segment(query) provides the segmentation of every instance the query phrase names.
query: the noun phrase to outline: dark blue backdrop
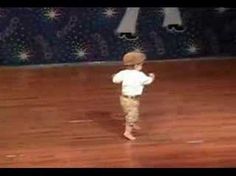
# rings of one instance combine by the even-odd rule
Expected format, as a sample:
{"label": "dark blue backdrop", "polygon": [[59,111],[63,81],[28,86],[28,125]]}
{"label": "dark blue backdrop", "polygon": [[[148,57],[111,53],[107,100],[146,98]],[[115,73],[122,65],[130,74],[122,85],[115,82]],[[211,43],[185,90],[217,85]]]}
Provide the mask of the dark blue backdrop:
{"label": "dark blue backdrop", "polygon": [[127,51],[136,50],[140,50],[146,53],[149,59],[158,60],[164,59],[194,57],[207,56],[231,56],[236,54],[236,11],[231,8],[179,8],[182,20],[182,29],[178,30],[178,26],[174,28],[163,27],[163,23],[164,17],[163,8],[141,8],[138,16],[136,38],[132,39],[119,37],[115,32],[127,8],[113,8],[0,8],[0,65],[7,65],[37,64],[54,63],[61,63],[120,60],[122,55]]}

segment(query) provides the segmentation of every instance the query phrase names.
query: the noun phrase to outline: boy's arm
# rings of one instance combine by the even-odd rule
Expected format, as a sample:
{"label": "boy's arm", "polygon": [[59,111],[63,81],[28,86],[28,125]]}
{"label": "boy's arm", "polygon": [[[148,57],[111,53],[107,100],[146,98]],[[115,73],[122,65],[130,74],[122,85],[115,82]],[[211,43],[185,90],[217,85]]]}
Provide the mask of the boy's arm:
{"label": "boy's arm", "polygon": [[119,73],[112,75],[112,79],[113,83],[114,83],[118,84],[122,82],[122,74],[120,71]]}
{"label": "boy's arm", "polygon": [[147,85],[152,83],[154,81],[155,77],[156,76],[152,73],[150,73],[149,76],[145,76],[147,75],[143,74],[143,85]]}

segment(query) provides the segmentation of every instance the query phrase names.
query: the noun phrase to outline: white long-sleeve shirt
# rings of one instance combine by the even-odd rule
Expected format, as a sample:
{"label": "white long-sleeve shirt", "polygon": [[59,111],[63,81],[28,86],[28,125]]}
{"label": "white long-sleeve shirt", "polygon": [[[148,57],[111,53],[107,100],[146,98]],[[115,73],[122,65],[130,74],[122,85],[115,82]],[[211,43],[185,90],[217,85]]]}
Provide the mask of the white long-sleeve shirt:
{"label": "white long-sleeve shirt", "polygon": [[153,82],[153,78],[146,75],[142,72],[137,70],[122,70],[113,76],[113,83],[122,83],[122,93],[123,95],[132,96],[140,95],[143,93],[143,89],[145,85],[151,84]]}

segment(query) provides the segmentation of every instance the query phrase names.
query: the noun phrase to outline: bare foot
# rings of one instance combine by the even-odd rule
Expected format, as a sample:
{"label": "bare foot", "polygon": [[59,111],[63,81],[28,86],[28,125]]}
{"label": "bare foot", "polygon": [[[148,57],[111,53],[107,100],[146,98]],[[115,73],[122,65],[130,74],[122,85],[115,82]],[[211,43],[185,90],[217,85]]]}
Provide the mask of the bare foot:
{"label": "bare foot", "polygon": [[134,140],[137,139],[133,136],[131,135],[133,134],[127,133],[125,131],[124,135],[127,139],[132,140]]}
{"label": "bare foot", "polygon": [[140,130],[142,128],[140,126],[136,125],[135,125],[132,127],[136,130]]}

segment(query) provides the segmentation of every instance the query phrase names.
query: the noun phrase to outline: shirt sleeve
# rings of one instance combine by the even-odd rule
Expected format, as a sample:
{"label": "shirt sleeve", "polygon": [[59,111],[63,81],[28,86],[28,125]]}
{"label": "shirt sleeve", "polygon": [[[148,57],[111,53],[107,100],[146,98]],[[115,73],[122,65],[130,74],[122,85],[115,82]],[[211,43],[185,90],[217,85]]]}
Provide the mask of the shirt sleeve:
{"label": "shirt sleeve", "polygon": [[141,82],[143,85],[147,85],[152,83],[153,82],[153,78],[144,74],[145,73],[141,73]]}
{"label": "shirt sleeve", "polygon": [[114,75],[112,81],[114,82],[112,83],[117,83],[117,84],[122,82],[123,80],[123,73],[122,72],[118,72],[118,73]]}

